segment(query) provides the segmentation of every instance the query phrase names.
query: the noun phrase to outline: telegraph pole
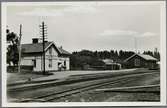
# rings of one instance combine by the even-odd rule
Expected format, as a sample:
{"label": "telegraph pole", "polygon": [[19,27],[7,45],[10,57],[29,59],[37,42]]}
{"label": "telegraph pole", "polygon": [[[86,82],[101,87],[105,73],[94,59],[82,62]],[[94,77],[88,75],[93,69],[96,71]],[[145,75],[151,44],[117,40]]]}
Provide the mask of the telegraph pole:
{"label": "telegraph pole", "polygon": [[19,60],[18,71],[20,74],[21,70],[20,72],[21,68],[21,44],[22,32],[22,25],[20,23],[20,30],[19,37],[20,35],[19,42]]}
{"label": "telegraph pole", "polygon": [[46,31],[46,25],[44,23],[43,21],[41,26],[40,24],[40,26],[42,30],[41,29],[42,34],[41,38],[42,37],[43,51],[42,56],[43,54],[43,75],[46,75],[45,64],[45,45]]}
{"label": "telegraph pole", "polygon": [[46,74],[45,69],[45,35],[44,30],[45,32],[44,27],[44,22],[42,22],[42,34],[43,46],[43,74],[45,75]]}

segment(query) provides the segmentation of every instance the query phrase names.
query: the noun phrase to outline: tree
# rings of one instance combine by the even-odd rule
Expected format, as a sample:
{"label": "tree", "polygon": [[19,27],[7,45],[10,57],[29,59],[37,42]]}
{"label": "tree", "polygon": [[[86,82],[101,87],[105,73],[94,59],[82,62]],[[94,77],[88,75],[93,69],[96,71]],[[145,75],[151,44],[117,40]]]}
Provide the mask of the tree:
{"label": "tree", "polygon": [[8,31],[10,30],[8,29],[6,30],[7,36],[7,41],[9,44],[7,47],[7,64],[11,65],[11,61],[15,67],[16,66],[18,65],[19,57],[19,51],[18,47],[19,43],[19,38],[16,34],[16,33]]}

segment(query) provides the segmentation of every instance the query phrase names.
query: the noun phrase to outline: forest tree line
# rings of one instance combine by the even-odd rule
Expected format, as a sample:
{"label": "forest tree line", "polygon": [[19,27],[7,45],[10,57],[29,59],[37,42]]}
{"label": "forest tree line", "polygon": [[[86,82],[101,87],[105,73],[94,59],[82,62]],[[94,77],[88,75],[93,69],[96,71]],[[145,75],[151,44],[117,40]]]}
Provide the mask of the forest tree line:
{"label": "forest tree line", "polygon": [[[100,66],[104,65],[104,62],[102,62],[102,59],[111,59],[115,62],[119,63],[123,63],[123,61],[134,54],[134,52],[132,51],[125,51],[121,50],[117,51],[118,50],[114,50],[106,51],[108,50],[102,51],[93,51],[87,50],[84,50],[80,51],[76,52],[78,51],[76,51],[71,54],[70,59],[70,65],[71,69],[82,69],[84,65],[96,66]],[[158,59],[159,61],[160,59],[160,53],[157,51],[144,51],[143,54],[147,54],[152,56]]]}

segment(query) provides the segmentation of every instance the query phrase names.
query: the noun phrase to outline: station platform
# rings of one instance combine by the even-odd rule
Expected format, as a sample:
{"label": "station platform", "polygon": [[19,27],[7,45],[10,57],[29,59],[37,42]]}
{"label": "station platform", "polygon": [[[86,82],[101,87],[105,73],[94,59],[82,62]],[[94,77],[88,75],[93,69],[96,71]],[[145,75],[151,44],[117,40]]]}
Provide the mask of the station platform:
{"label": "station platform", "polygon": [[84,71],[86,70],[80,71],[65,71],[55,72],[51,72],[55,75],[51,75],[47,77],[42,77],[34,79],[32,80],[37,81],[47,80],[56,79],[60,79],[74,75],[79,75],[92,74],[105,73],[109,73],[113,72],[111,73],[116,72],[128,72],[136,70],[137,69],[124,69],[120,70],[112,70],[98,71]]}
{"label": "station platform", "polygon": [[[83,70],[79,71],[66,71],[52,72],[50,72],[54,74],[53,75],[49,75],[45,76],[43,75],[27,74],[23,75],[25,76],[16,73],[12,73],[12,75],[9,75],[9,73],[7,74],[8,76],[8,80],[10,81],[7,81],[7,85],[18,84],[28,82],[43,82],[51,80],[57,80],[69,77],[69,76],[82,75],[97,74],[114,73],[135,72],[135,70],[140,70],[136,68],[134,69],[126,69],[118,70],[114,70],[94,71],[85,70],[81,71]],[[24,77],[26,78],[23,78]]]}

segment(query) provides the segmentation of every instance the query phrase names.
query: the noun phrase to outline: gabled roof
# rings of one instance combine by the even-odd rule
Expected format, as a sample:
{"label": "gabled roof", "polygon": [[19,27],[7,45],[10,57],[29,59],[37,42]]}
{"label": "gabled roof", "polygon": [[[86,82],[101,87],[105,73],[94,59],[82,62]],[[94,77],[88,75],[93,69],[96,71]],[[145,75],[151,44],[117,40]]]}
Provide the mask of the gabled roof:
{"label": "gabled roof", "polygon": [[146,60],[153,60],[157,61],[157,59],[149,55],[141,54],[139,55]]}
{"label": "gabled roof", "polygon": [[157,61],[157,59],[149,55],[143,54],[133,54],[133,55],[126,59],[125,62],[129,60],[135,56],[137,56],[135,55],[139,56],[144,59],[148,61]]}
{"label": "gabled roof", "polygon": [[58,50],[60,54],[63,54],[70,55],[70,53],[62,48],[61,47],[57,47]]}
{"label": "gabled roof", "polygon": [[[30,54],[35,53],[42,53],[43,51],[43,44],[41,43],[33,43],[29,44],[22,44],[21,49],[22,47],[22,51],[25,55],[26,54],[32,53]],[[64,49],[56,47],[56,45],[52,42],[45,42],[45,51],[52,45],[54,45],[56,49],[60,55],[70,55],[70,53],[69,52],[64,50]]]}
{"label": "gabled roof", "polygon": [[[21,46],[23,53],[36,53],[43,52],[43,44],[41,43],[33,43],[35,44],[32,43],[30,44],[22,44]],[[51,42],[46,42],[45,45],[45,52],[47,47],[48,49],[48,45],[49,46],[53,43]]]}

